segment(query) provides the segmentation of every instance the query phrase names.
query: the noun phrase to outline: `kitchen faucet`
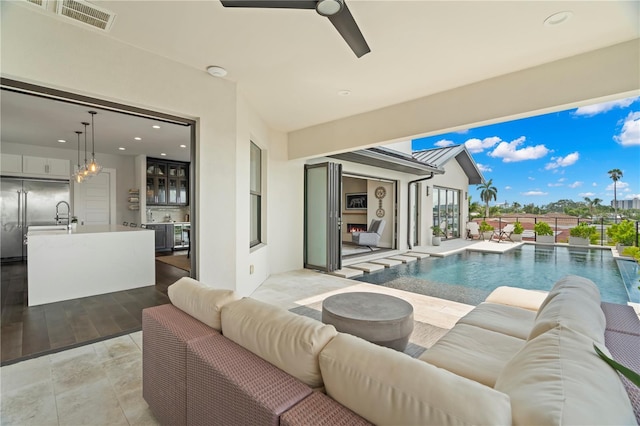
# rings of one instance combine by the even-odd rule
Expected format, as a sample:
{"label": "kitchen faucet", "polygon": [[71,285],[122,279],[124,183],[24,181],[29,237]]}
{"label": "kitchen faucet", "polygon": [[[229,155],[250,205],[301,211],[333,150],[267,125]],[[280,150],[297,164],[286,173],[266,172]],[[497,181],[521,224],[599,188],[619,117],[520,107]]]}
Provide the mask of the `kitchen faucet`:
{"label": "kitchen faucet", "polygon": [[61,201],[56,204],[56,215],[55,219],[57,224],[59,223],[60,219],[64,219],[65,218],[63,215],[62,218],[59,214],[59,208],[60,204],[62,204],[66,205],[67,209],[67,216],[66,214],[67,224],[67,228],[69,228],[70,224],[70,204],[65,201]]}

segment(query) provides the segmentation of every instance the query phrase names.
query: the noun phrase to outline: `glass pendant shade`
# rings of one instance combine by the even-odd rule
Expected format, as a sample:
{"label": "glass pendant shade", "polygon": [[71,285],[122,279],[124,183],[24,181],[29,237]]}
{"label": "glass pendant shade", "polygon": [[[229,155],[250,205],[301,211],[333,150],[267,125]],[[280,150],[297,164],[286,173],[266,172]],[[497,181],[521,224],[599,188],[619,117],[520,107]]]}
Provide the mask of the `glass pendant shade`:
{"label": "glass pendant shade", "polygon": [[88,111],[91,115],[92,142],[92,150],[91,159],[87,166],[90,175],[97,175],[102,170],[102,166],[98,163],[95,157],[95,146],[94,123],[94,116],[98,113],[95,111]]}
{"label": "glass pendant shade", "polygon": [[82,167],[80,164],[80,135],[83,133],[80,131],[76,131],[78,142],[78,159],[77,166],[76,170],[73,175],[73,179],[78,183],[82,183],[84,179],[84,175],[82,173]]}

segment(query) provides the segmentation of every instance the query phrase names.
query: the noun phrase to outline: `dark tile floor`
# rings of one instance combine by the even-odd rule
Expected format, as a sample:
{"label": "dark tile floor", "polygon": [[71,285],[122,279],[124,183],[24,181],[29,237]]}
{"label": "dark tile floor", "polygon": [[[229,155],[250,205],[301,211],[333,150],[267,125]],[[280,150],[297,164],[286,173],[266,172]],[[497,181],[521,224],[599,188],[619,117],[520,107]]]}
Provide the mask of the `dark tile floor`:
{"label": "dark tile floor", "polygon": [[31,307],[27,306],[27,268],[24,262],[8,263],[0,265],[0,304],[1,319],[0,342],[0,365],[7,365],[25,359],[70,348],[116,336],[141,330],[141,313],[144,308],[169,303],[166,288],[180,278],[190,274],[187,272],[156,260],[156,285],[147,287]]}

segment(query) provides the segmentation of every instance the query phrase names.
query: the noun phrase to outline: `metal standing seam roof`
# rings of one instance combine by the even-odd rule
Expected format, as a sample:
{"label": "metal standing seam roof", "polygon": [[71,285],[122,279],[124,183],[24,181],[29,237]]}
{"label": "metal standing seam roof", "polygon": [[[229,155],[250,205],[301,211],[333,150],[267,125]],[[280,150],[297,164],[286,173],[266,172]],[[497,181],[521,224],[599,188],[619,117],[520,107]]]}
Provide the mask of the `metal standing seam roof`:
{"label": "metal standing seam roof", "polygon": [[480,184],[484,182],[484,178],[470,154],[465,145],[455,145],[446,147],[422,150],[413,152],[413,157],[420,161],[433,165],[439,169],[443,169],[446,163],[455,158],[462,168],[469,179],[469,184]]}

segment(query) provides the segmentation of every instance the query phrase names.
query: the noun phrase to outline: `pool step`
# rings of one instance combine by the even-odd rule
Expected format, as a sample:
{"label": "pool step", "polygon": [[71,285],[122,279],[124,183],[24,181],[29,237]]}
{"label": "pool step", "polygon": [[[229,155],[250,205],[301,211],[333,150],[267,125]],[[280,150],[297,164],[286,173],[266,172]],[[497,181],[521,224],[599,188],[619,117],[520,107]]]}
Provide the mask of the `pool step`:
{"label": "pool step", "polygon": [[391,256],[387,258],[389,259],[396,260],[403,262],[401,263],[408,263],[417,261],[417,258],[415,257],[403,255],[399,255],[395,256]]}
{"label": "pool step", "polygon": [[426,253],[416,252],[406,252],[408,253],[404,253],[403,256],[409,256],[421,259],[425,258],[430,257],[430,254]]}
{"label": "pool step", "polygon": [[354,269],[345,267],[341,269],[330,272],[330,275],[339,276],[337,277],[346,278],[351,278],[360,276],[364,275],[363,271],[358,269]]}
{"label": "pool step", "polygon": [[398,260],[394,260],[389,258],[382,258],[384,259],[380,259],[372,260],[371,263],[373,263],[383,265],[388,268],[394,266],[396,266],[402,264],[402,262]]}
{"label": "pool step", "polygon": [[350,268],[358,269],[367,272],[372,272],[384,269],[384,266],[379,264],[364,262],[366,263],[362,263],[351,265],[350,264]]}

